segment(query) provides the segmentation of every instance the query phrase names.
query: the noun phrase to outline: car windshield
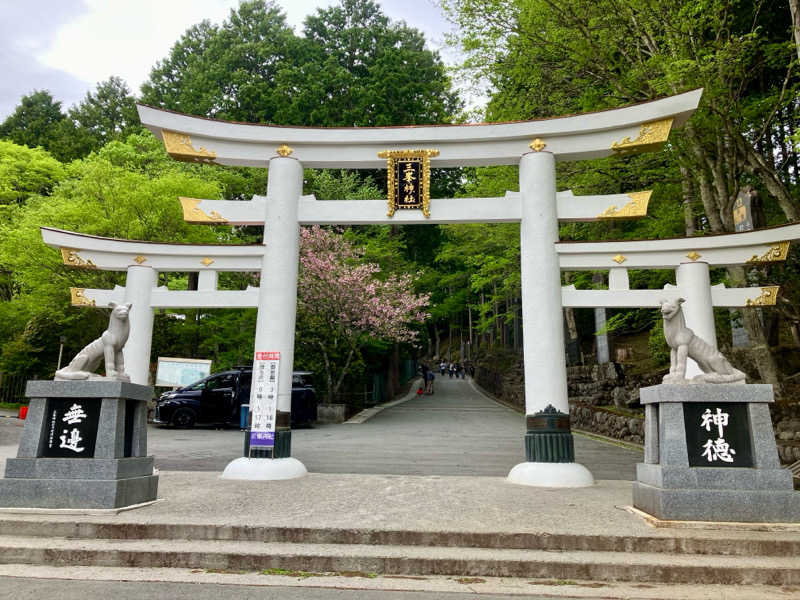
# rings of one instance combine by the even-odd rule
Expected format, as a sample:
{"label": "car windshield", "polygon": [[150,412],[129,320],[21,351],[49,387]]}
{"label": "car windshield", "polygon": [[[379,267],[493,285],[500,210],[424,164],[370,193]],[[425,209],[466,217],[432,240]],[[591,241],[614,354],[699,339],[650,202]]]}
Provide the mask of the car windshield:
{"label": "car windshield", "polygon": [[207,379],[205,383],[205,389],[212,390],[223,388],[234,388],[236,384],[236,374],[232,373],[228,373]]}
{"label": "car windshield", "polygon": [[204,389],[208,380],[204,379],[185,387],[184,390],[189,391],[198,391]]}

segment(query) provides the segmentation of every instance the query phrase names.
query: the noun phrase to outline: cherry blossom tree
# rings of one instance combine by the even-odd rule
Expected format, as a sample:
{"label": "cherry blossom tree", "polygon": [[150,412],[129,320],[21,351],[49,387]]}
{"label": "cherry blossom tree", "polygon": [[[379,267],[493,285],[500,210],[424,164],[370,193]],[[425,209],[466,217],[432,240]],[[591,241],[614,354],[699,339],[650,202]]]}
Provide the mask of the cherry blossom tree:
{"label": "cherry blossom tree", "polygon": [[302,342],[314,345],[320,354],[324,367],[327,384],[326,402],[331,402],[337,395],[347,374],[360,354],[360,349],[372,338],[395,342],[414,342],[419,334],[412,325],[422,323],[429,316],[425,310],[430,296],[413,293],[415,276],[407,274],[383,276],[377,264],[364,262],[361,250],[355,247],[340,234],[319,227],[301,228],[298,292],[298,322],[306,332]]}

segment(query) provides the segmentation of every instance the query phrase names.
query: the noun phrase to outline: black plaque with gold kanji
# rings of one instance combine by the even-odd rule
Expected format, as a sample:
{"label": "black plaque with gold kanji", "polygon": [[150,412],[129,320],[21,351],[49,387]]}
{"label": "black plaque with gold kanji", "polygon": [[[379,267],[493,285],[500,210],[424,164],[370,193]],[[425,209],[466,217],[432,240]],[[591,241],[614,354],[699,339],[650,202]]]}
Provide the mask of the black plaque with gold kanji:
{"label": "black plaque with gold kanji", "polygon": [[379,156],[387,159],[388,201],[389,209],[387,216],[393,216],[397,209],[420,209],[425,217],[430,217],[430,157],[439,155],[438,150],[389,150],[380,152]]}
{"label": "black plaque with gold kanji", "polygon": [[423,158],[408,158],[410,159],[396,160],[394,166],[394,191],[395,205],[397,209],[423,209],[422,184],[423,169],[422,168]]}

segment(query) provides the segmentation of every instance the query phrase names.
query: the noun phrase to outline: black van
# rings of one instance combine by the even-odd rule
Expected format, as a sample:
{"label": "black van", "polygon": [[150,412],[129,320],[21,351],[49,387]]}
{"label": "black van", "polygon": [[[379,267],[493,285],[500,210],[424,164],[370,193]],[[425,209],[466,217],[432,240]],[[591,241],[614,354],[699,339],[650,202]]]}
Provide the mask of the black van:
{"label": "black van", "polygon": [[[154,423],[188,428],[196,424],[230,425],[239,428],[241,405],[249,402],[252,376],[252,367],[236,367],[231,370],[213,374],[190,385],[162,394],[157,401],[155,410]],[[315,391],[312,385],[310,372],[294,372],[292,379],[291,427],[302,426],[309,426],[316,421],[317,409],[317,400]]]}

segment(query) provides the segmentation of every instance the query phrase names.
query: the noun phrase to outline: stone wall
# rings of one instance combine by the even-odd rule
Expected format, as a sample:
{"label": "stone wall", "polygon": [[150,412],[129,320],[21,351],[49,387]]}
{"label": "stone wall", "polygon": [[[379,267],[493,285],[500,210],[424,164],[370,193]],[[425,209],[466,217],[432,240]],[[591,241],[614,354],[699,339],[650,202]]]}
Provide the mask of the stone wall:
{"label": "stone wall", "polygon": [[501,371],[489,365],[480,363],[476,365],[475,380],[478,385],[500,401],[513,407],[524,413],[525,408],[524,399],[524,376],[521,360],[511,368],[505,371]]}
{"label": "stone wall", "polygon": [[[643,416],[622,416],[602,406],[613,406],[625,410],[640,411],[639,388],[659,384],[664,373],[654,373],[644,377],[627,376],[621,366],[614,363],[608,363],[603,365],[579,366],[567,367],[571,424],[576,428],[632,443],[644,443]],[[504,403],[524,412],[524,376],[521,360],[505,371],[498,370],[489,362],[477,365],[475,379],[482,388]],[[800,404],[780,403],[771,406],[779,455],[784,464],[800,460]]]}
{"label": "stone wall", "polygon": [[800,404],[782,404],[775,404],[770,407],[778,446],[778,451],[782,462],[787,463],[791,463],[800,460]]}
{"label": "stone wall", "polygon": [[644,416],[626,416],[614,413],[613,411],[581,402],[574,402],[570,399],[570,420],[572,427],[623,441],[639,444],[644,444]]}

